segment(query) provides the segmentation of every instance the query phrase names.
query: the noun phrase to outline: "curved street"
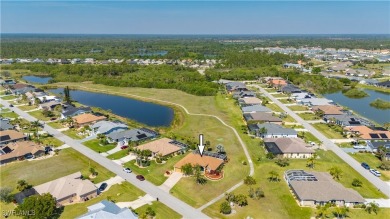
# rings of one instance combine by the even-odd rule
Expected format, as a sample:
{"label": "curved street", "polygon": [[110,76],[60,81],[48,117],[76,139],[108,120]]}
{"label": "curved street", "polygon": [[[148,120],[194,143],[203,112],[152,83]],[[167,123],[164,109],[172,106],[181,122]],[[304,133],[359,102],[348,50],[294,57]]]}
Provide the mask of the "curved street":
{"label": "curved street", "polygon": [[265,96],[269,98],[299,123],[303,125],[305,129],[306,129],[319,139],[319,140],[323,142],[323,146],[332,151],[343,160],[347,163],[360,174],[370,182],[377,188],[387,196],[390,197],[390,185],[380,179],[372,174],[367,170],[362,167],[360,163],[346,153],[329,139],[316,129],[310,124],[299,116],[289,108],[283,104],[277,99],[271,95],[263,88],[257,85],[250,85],[258,88]]}

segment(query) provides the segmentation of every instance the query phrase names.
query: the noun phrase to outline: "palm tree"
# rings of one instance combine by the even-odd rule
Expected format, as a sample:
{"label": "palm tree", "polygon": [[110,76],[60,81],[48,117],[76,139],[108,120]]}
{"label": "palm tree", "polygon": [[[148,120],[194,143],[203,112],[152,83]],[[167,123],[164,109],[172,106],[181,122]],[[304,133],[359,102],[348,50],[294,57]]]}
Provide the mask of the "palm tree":
{"label": "palm tree", "polygon": [[279,181],[279,176],[278,172],[277,172],[274,170],[273,170],[269,172],[270,177],[269,178],[270,181]]}
{"label": "palm tree", "polygon": [[329,173],[333,176],[333,179],[335,179],[339,180],[341,178],[342,174],[342,170],[338,167],[335,166],[329,169]]}
{"label": "palm tree", "polygon": [[32,121],[30,124],[31,129],[35,130],[34,131],[34,134],[35,132],[38,138],[39,138],[38,131],[38,127],[42,125],[40,124],[39,120],[35,120],[37,121]]}
{"label": "palm tree", "polygon": [[317,159],[317,155],[315,152],[312,156],[307,159],[307,164],[308,162],[307,166],[311,168],[314,168],[316,157]]}

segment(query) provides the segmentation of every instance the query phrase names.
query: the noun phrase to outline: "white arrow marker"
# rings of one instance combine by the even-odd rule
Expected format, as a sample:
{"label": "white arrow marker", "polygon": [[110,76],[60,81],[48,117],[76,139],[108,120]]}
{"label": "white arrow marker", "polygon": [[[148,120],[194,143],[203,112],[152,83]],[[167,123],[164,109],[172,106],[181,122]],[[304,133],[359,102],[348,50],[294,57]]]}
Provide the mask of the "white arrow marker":
{"label": "white arrow marker", "polygon": [[201,157],[202,157],[205,146],[203,144],[203,134],[199,134],[199,142],[198,149],[200,153]]}

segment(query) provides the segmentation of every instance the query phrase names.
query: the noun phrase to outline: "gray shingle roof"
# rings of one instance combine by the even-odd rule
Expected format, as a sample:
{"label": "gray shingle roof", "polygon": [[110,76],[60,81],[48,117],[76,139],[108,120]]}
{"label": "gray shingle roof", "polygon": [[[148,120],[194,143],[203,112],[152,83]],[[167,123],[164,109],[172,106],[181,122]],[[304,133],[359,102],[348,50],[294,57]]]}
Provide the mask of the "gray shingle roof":
{"label": "gray shingle roof", "polygon": [[13,127],[15,126],[11,125],[9,120],[7,119],[0,119],[0,130],[7,130],[15,128]]}
{"label": "gray shingle roof", "polygon": [[260,105],[253,105],[251,106],[246,106],[241,108],[244,113],[257,112],[272,112],[272,110],[264,106]]}
{"label": "gray shingle roof", "polygon": [[260,129],[264,127],[267,131],[267,135],[296,135],[297,133],[298,132],[293,129],[285,128],[279,125],[272,123],[265,123],[261,124],[255,124],[251,127],[257,130],[258,129]]}
{"label": "gray shingle roof", "polygon": [[153,131],[149,130],[150,131],[146,131],[146,129],[133,129],[129,130],[117,132],[114,132],[107,135],[107,137],[115,141],[120,141],[126,139],[130,140],[131,141],[138,141],[144,139],[153,137],[157,135],[157,133],[153,133]]}
{"label": "gray shingle roof", "polygon": [[92,111],[90,107],[76,107],[70,106],[64,111],[63,111],[62,115],[65,117],[72,117],[82,113],[90,112]]}
{"label": "gray shingle roof", "polygon": [[139,217],[133,213],[129,208],[121,208],[114,203],[111,202],[106,200],[104,200],[88,207],[88,213],[82,215],[76,218],[79,219],[131,219],[136,219]]}
{"label": "gray shingle roof", "polygon": [[104,134],[107,133],[115,129],[127,129],[128,127],[128,126],[122,123],[118,123],[109,121],[100,121],[91,126],[92,129],[98,129],[94,131]]}

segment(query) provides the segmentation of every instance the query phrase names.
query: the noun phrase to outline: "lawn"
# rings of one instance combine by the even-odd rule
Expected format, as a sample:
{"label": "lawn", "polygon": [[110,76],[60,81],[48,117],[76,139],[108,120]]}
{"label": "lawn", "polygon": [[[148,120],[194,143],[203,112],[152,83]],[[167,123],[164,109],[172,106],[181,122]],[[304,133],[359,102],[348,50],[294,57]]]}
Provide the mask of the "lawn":
{"label": "lawn", "polygon": [[302,118],[302,119],[307,120],[317,120],[321,118],[319,117],[313,113],[298,113],[296,114]]}
{"label": "lawn", "polygon": [[294,111],[305,111],[309,109],[305,106],[299,105],[292,105],[294,106],[289,106],[287,107]]}
{"label": "lawn", "polygon": [[281,103],[286,104],[290,104],[294,103],[294,101],[286,99],[278,99]]}
{"label": "lawn", "polygon": [[[289,167],[279,167],[272,161],[265,159],[262,160],[255,162],[256,168],[254,179],[255,177],[257,184],[253,186],[254,188],[261,187],[265,194],[265,197],[259,200],[254,200],[248,197],[248,206],[242,207],[235,207],[237,213],[233,215],[225,216],[219,213],[219,206],[225,200],[220,200],[216,203],[210,206],[204,210],[205,213],[214,218],[245,218],[249,217],[256,218],[310,218],[315,211],[313,208],[303,208],[298,206],[291,193],[287,184],[283,179],[278,182],[271,182],[267,179],[269,170],[274,170],[278,172],[280,179],[286,170],[293,169],[300,169],[309,170],[306,166],[306,159],[291,159]],[[334,154],[333,152],[327,151],[318,151],[319,156],[314,171],[326,171],[333,166],[339,166],[343,171],[343,175],[340,181],[340,183],[349,188],[353,188],[351,184],[354,178],[359,178],[363,183],[363,187],[359,188],[355,188],[363,197],[372,198],[380,198],[385,196],[377,191],[377,189],[358,173]],[[248,194],[249,186],[243,185],[234,191],[234,194]]]}
{"label": "lawn", "polygon": [[43,144],[46,145],[51,145],[55,147],[58,147],[64,144],[64,142],[63,142],[58,139],[54,137],[42,137],[41,139]]}
{"label": "lawn", "polygon": [[158,164],[154,161],[151,161],[151,165],[145,168],[140,168],[136,165],[135,164],[135,160],[130,161],[124,164],[125,167],[129,167],[135,174],[139,174],[143,175],[146,179],[147,180],[156,185],[161,185],[168,178],[163,175],[167,171],[173,170],[173,166],[181,159],[185,156],[184,155],[180,155],[171,158],[167,160],[167,162],[163,164]]}
{"label": "lawn", "polygon": [[178,219],[182,218],[182,216],[167,206],[163,204],[160,202],[155,201],[151,203],[153,204],[151,205],[145,205],[135,210],[138,215],[140,215],[145,212],[148,207],[150,207],[155,211],[156,215],[154,218],[155,219]]}
{"label": "lawn", "polygon": [[[83,144],[89,148],[99,153],[106,152],[115,148],[117,146],[113,144],[104,145],[106,146],[101,146],[98,139],[94,139],[84,142]],[[65,130],[64,134],[66,132]]]}
{"label": "lawn", "polygon": [[43,115],[41,110],[38,110],[30,112],[27,113],[39,120],[44,121],[49,121],[50,119],[50,117],[47,117]]}
{"label": "lawn", "polygon": [[[3,213],[7,212],[8,214],[8,212],[13,210],[18,206],[12,203],[8,203],[0,202],[0,208],[2,212],[1,211],[1,215],[3,215]],[[11,215],[6,218],[9,219],[19,219],[22,217],[19,217],[13,214],[11,214]]]}
{"label": "lawn", "polygon": [[83,135],[78,135],[79,132],[77,130],[73,129],[68,129],[68,130],[61,132],[68,136],[74,139],[76,139],[80,140],[85,138],[86,136],[87,138],[87,135],[81,136]]}
{"label": "lawn", "polygon": [[381,172],[381,176],[380,178],[385,181],[390,181],[390,171],[386,171],[378,169],[378,166],[382,165],[380,159],[375,156],[374,154],[368,153],[355,153],[353,154],[348,154],[356,160],[361,163],[364,162],[368,164],[371,168],[377,169]]}
{"label": "lawn", "polygon": [[12,95],[9,95],[1,97],[1,99],[6,100],[12,100],[18,97],[13,95]]}
{"label": "lawn", "polygon": [[271,104],[266,104],[266,108],[267,107],[273,111],[276,112],[284,112],[277,104],[273,103]]}
{"label": "lawn", "polygon": [[111,154],[108,156],[106,157],[109,159],[116,160],[124,157],[128,155],[128,150],[126,149],[122,150],[121,150],[115,153]]}
{"label": "lawn", "polygon": [[[96,183],[106,180],[115,175],[95,162],[89,159],[78,152],[71,148],[67,148],[60,151],[58,156],[56,156],[42,160],[26,161],[17,162],[2,166],[0,175],[1,177],[1,182],[2,186],[6,186],[15,187],[17,181],[23,179],[34,186],[80,171],[81,171],[84,176],[90,176],[89,168],[94,167],[98,173],[98,176],[92,180]],[[42,173],[44,174],[37,174]]]}
{"label": "lawn", "polygon": [[46,123],[48,124],[48,125],[56,129],[61,129],[66,127],[64,126],[59,122],[57,121],[55,122]]}
{"label": "lawn", "polygon": [[18,106],[18,108],[24,111],[27,111],[32,110],[37,108],[37,107],[33,105],[29,106],[31,105],[21,105],[23,106]]}
{"label": "lawn", "polygon": [[273,94],[271,95],[277,98],[284,97],[288,97],[288,96],[282,93],[276,93],[278,94]]}
{"label": "lawn", "polygon": [[17,118],[20,116],[14,112],[6,112],[4,113],[0,113],[0,116],[6,118]]}
{"label": "lawn", "polygon": [[286,128],[299,129],[303,129],[305,128],[301,125],[293,124],[295,125],[289,125],[283,124],[285,125],[281,125]]}
{"label": "lawn", "polygon": [[282,119],[284,123],[285,122],[296,122],[295,119],[293,119],[290,115],[286,115],[288,116]]}
{"label": "lawn", "polygon": [[304,140],[308,142],[310,141],[313,142],[317,143],[317,144],[321,142],[318,138],[317,138],[310,132],[304,132]]}
{"label": "lawn", "polygon": [[121,182],[123,183],[114,185],[108,190],[102,193],[97,197],[83,203],[65,206],[64,210],[60,218],[68,219],[69,218],[75,218],[83,214],[87,213],[87,207],[91,205],[95,204],[103,200],[107,200],[108,195],[116,202],[128,202],[133,201],[137,199],[141,196],[145,196],[145,193],[134,186],[128,182]]}
{"label": "lawn", "polygon": [[314,123],[316,124],[311,124],[312,126],[322,133],[327,137],[331,139],[342,139],[344,138],[341,133],[337,132],[330,128],[327,124],[323,123]]}

